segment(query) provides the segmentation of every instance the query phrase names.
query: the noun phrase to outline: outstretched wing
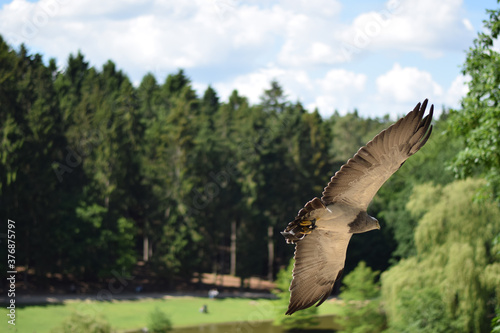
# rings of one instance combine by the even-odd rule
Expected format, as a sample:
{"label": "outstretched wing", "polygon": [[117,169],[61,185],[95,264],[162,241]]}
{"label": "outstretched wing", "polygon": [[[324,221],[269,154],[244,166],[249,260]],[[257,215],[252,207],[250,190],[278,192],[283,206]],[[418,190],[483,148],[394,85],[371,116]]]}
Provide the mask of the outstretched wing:
{"label": "outstretched wing", "polygon": [[336,282],[340,277],[344,267],[346,251],[352,234],[346,233],[334,232],[322,229],[317,229],[309,235],[296,243],[295,260],[293,272],[293,279],[290,286],[290,301],[286,314],[289,315],[299,310],[307,308],[319,301],[318,306],[324,302],[330,294]]}
{"label": "outstretched wing", "polygon": [[406,160],[420,149],[427,142],[432,130],[431,122],[433,111],[433,104],[429,113],[425,118],[423,117],[427,104],[427,98],[422,105],[418,103],[414,110],[391,126],[381,132],[365,146],[359,149],[357,153],[335,174],[323,192],[322,201],[327,205],[334,202],[339,202],[366,210],[369,204],[378,190],[393,173],[397,171]]}

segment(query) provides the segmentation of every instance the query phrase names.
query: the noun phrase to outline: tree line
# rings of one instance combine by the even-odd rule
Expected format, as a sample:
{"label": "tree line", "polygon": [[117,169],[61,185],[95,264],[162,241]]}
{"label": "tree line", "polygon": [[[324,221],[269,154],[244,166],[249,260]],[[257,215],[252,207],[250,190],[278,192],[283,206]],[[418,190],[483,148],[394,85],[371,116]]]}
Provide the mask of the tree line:
{"label": "tree line", "polygon": [[[110,60],[99,69],[91,66],[82,54],[70,55],[63,70],[58,70],[54,58],[45,63],[40,54],[30,54],[24,44],[16,51],[0,38],[0,116],[2,141],[0,183],[2,216],[17,221],[18,263],[41,278],[58,273],[81,280],[98,280],[108,277],[114,269],[131,269],[139,259],[148,262],[155,274],[171,284],[203,272],[229,273],[243,278],[256,275],[273,279],[279,267],[286,266],[293,252],[293,246],[286,246],[279,233],[309,198],[319,194],[333,173],[373,135],[389,124],[389,119],[363,119],[355,112],[342,116],[337,113],[328,119],[323,119],[316,110],[309,112],[298,102],[289,102],[279,83],[274,81],[263,91],[260,103],[253,105],[235,89],[226,101],[221,101],[215,90],[208,85],[202,96],[198,97],[183,69],[169,75],[162,84],[149,72],[135,88],[129,78]],[[391,252],[386,250],[383,257],[375,259],[370,263],[380,268],[387,267]],[[385,236],[391,238],[389,230]]]}

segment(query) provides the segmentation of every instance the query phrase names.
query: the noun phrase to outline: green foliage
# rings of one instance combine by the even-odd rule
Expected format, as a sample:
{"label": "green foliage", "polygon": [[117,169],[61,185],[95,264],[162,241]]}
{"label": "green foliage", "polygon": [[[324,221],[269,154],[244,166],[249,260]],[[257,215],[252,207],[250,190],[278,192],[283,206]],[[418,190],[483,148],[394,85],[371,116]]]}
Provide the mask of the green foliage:
{"label": "green foliage", "polygon": [[57,328],[52,330],[53,333],[111,333],[112,331],[110,324],[103,318],[98,316],[83,313],[75,312],[67,319]]}
{"label": "green foliage", "polygon": [[491,333],[499,333],[500,331],[500,307],[497,307],[496,315],[492,320],[491,325],[491,329],[492,327]]}
{"label": "green foliage", "polygon": [[466,60],[463,69],[463,73],[471,78],[469,85],[469,91],[462,101],[462,110],[454,113],[450,125],[451,130],[457,135],[463,138],[465,143],[464,147],[457,155],[454,164],[455,173],[462,177],[481,174],[487,179],[491,194],[500,201],[500,139],[500,89],[500,54],[494,49],[494,44],[498,42],[498,36],[500,32],[500,10],[487,10],[490,19],[484,21],[484,27],[475,40],[473,46],[468,50]]}
{"label": "green foliage", "polygon": [[[488,317],[493,311],[492,305],[499,296],[500,288],[498,277],[500,273],[500,264],[493,250],[494,240],[500,232],[500,211],[497,205],[487,201],[479,203],[474,200],[474,193],[486,183],[482,180],[469,179],[461,181],[456,181],[445,186],[419,185],[415,190],[407,206],[411,213],[421,217],[415,232],[416,256],[403,260],[382,275],[382,292],[391,328],[398,332],[404,327],[412,328],[412,332],[425,332],[431,328],[437,332],[445,331],[464,332],[485,332],[490,323]],[[424,318],[408,314],[415,309],[434,309]],[[442,304],[444,313],[439,312]]]}
{"label": "green foliage", "polygon": [[337,161],[343,164],[356,153],[361,146],[363,146],[377,134],[391,124],[389,121],[388,117],[381,119],[365,119],[359,116],[358,111],[354,109],[353,113],[349,113],[344,116],[341,116],[337,113],[334,114],[330,120],[333,136],[333,140],[330,146],[331,152],[335,159]]}
{"label": "green foliage", "polygon": [[287,329],[302,329],[311,327],[319,324],[316,318],[318,312],[318,308],[314,306],[306,309],[295,312],[292,316],[286,316],[285,313],[287,309],[290,297],[289,287],[292,279],[292,273],[295,260],[291,259],[287,269],[281,269],[278,273],[276,281],[276,285],[277,291],[274,292],[279,298],[279,303],[276,307],[276,313],[274,323],[275,325],[279,325]]}
{"label": "green foliage", "polygon": [[380,332],[385,328],[386,322],[384,313],[381,311],[380,298],[380,285],[376,280],[379,272],[371,270],[364,261],[361,261],[356,268],[343,279],[343,285],[339,297],[344,302],[341,313],[335,318],[335,322],[343,328],[338,332],[353,333],[375,333]]}
{"label": "green foliage", "polygon": [[150,319],[148,325],[148,331],[154,333],[163,333],[172,330],[172,325],[171,321],[167,315],[157,307],[150,313]]}
{"label": "green foliage", "polygon": [[407,290],[403,290],[399,296],[397,306],[400,312],[401,317],[406,321],[394,322],[391,326],[391,331],[395,332],[414,333],[437,333],[456,332],[457,328],[454,324],[454,320],[446,310],[446,305],[442,298],[440,291],[437,287],[427,287],[429,288],[419,289],[418,292]]}
{"label": "green foliage", "polygon": [[355,269],[343,279],[343,286],[341,289],[341,298],[346,301],[357,300],[366,300],[378,297],[380,293],[380,286],[375,282],[380,272],[374,271],[369,267],[368,267],[364,261],[360,261]]}

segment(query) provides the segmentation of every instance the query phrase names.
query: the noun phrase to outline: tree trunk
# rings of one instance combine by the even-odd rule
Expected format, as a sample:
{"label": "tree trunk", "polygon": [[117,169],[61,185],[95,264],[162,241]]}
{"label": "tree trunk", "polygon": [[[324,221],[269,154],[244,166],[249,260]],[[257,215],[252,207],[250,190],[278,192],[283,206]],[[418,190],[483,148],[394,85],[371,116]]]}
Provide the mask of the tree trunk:
{"label": "tree trunk", "polygon": [[150,251],[149,244],[149,239],[145,232],[144,231],[143,238],[143,261],[146,262],[149,260],[149,249]]}
{"label": "tree trunk", "polygon": [[152,258],[153,254],[153,246],[152,242],[149,242],[148,255],[149,258]]}
{"label": "tree trunk", "polygon": [[230,275],[235,276],[236,274],[236,252],[237,228],[237,224],[236,220],[233,220],[231,224],[231,234],[230,255]]}
{"label": "tree trunk", "polygon": [[274,257],[274,253],[273,228],[272,226],[268,226],[268,279],[269,281],[273,281],[273,273]]}

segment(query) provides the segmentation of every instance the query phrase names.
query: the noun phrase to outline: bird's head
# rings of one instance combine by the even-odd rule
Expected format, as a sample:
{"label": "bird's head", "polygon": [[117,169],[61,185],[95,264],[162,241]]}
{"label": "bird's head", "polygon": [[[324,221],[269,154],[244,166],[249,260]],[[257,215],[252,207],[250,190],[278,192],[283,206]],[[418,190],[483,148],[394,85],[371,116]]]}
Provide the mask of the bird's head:
{"label": "bird's head", "polygon": [[375,218],[371,216],[367,215],[368,219],[367,224],[368,230],[366,231],[373,230],[379,230],[381,229],[379,221]]}

